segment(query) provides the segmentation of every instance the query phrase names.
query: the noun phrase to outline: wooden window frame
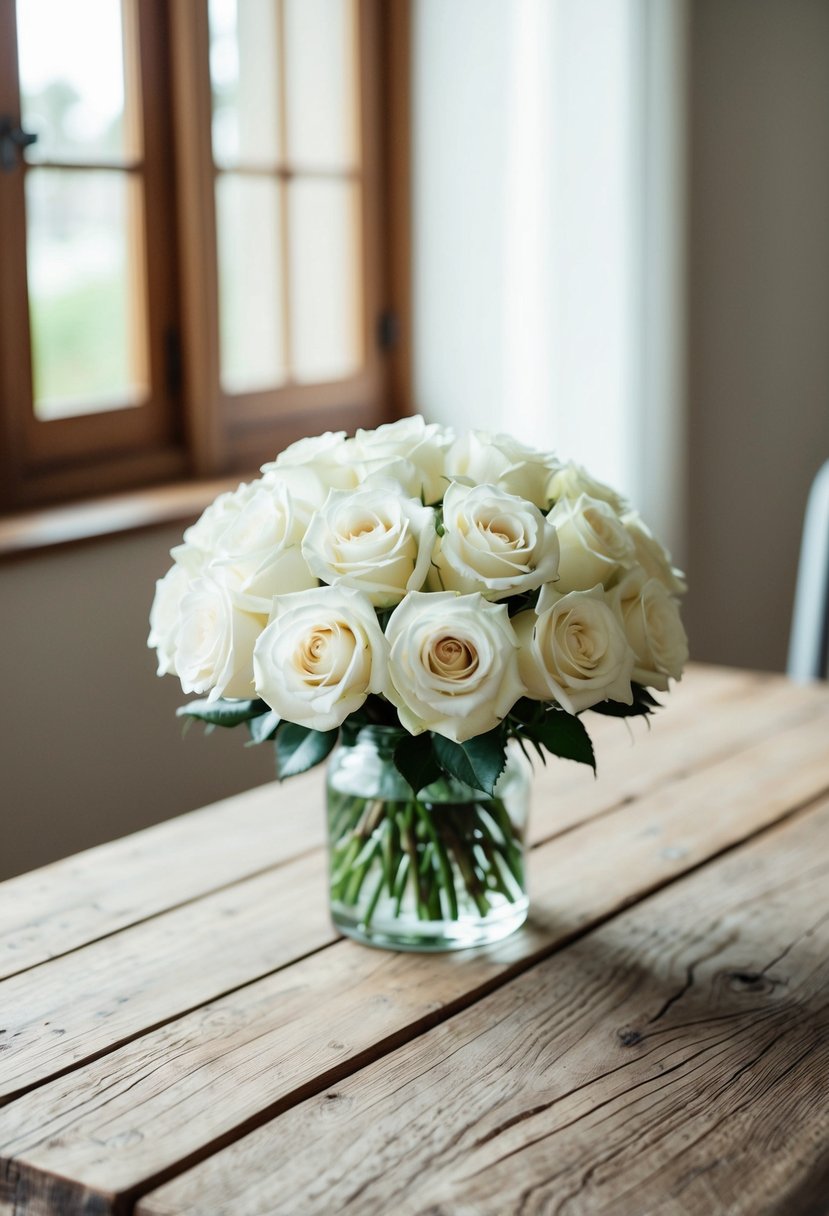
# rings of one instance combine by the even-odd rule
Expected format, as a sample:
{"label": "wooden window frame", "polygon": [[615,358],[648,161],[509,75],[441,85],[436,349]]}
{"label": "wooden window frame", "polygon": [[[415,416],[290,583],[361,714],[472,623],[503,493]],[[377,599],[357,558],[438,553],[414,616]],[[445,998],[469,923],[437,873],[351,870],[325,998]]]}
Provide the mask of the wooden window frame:
{"label": "wooden window frame", "polygon": [[[147,250],[151,378],[164,392],[151,409],[133,408],[41,423],[33,417],[28,323],[15,296],[15,284],[26,280],[25,242],[9,242],[0,282],[0,510],[16,510],[135,488],[255,471],[259,464],[296,438],[323,430],[374,426],[410,412],[409,195],[409,0],[357,0],[361,52],[359,82],[363,191],[362,226],[365,367],[352,378],[320,384],[287,385],[266,393],[224,394],[219,379],[218,286],[210,82],[206,68],[209,45],[207,0],[168,5],[164,0],[135,0],[141,15],[141,57],[145,159],[152,168],[146,193],[146,238],[158,247]],[[19,117],[16,39],[0,36],[0,112]],[[25,232],[22,170],[18,189],[0,189],[0,232]],[[380,319],[393,315],[394,348],[381,347]],[[14,22],[14,0],[0,0],[0,34]],[[172,352],[181,371],[178,384],[169,363]]]}
{"label": "wooden window frame", "polygon": [[[9,272],[2,275],[0,303],[0,365],[3,371],[4,466],[1,492],[8,503],[25,504],[114,488],[122,484],[180,475],[187,465],[177,439],[180,434],[177,394],[167,375],[165,337],[175,325],[177,290],[175,261],[164,254],[174,240],[173,223],[172,168],[167,118],[169,111],[163,5],[157,0],[141,0],[141,22],[134,34],[140,38],[139,61],[143,149],[139,164],[143,179],[142,216],[146,274],[144,309],[150,389],[146,402],[128,408],[108,410],[45,422],[36,419],[31,408],[33,396],[30,337],[25,294],[19,297],[20,284],[26,285],[26,252],[24,239],[6,241],[9,247]],[[11,49],[16,45],[14,0],[0,0],[0,31],[12,35],[0,37],[5,60],[0,67],[0,112],[13,114],[19,122],[17,60]],[[25,174],[41,167],[34,163],[5,176],[0,193],[0,232],[25,233]],[[137,17],[135,0],[127,8],[128,21]]]}

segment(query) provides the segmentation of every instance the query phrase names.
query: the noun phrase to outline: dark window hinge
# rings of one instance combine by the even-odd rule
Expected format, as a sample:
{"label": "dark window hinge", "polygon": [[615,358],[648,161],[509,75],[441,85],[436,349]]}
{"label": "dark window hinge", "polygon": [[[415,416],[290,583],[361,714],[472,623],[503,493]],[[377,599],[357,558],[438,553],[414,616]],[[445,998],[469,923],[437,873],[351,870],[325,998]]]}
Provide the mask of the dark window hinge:
{"label": "dark window hinge", "polygon": [[400,330],[398,315],[393,310],[387,309],[380,313],[377,324],[377,342],[380,349],[385,351],[394,349],[398,345]]}
{"label": "dark window hinge", "polygon": [[182,363],[180,335],[178,329],[169,326],[164,332],[165,375],[168,394],[175,398],[180,394],[182,382]]}
{"label": "dark window hinge", "polygon": [[23,160],[23,153],[25,149],[35,143],[38,138],[37,134],[26,131],[8,115],[2,115],[0,119],[0,169],[4,172],[12,172]]}

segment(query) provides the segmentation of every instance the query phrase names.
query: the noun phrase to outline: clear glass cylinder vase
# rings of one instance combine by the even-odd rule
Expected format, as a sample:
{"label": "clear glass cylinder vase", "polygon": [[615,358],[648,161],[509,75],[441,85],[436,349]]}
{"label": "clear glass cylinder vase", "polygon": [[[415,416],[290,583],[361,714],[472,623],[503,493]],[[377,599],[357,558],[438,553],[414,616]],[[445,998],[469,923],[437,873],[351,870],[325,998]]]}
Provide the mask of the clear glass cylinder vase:
{"label": "clear glass cylinder vase", "polygon": [[330,902],[333,923],[345,934],[368,944],[399,950],[440,951],[487,944],[509,935],[526,920],[528,906],[525,876],[525,834],[529,808],[531,767],[519,748],[509,747],[507,764],[491,797],[450,778],[442,778],[415,794],[393,764],[393,751],[402,736],[398,728],[370,727],[362,729],[353,744],[339,744],[329,762],[327,784]]}

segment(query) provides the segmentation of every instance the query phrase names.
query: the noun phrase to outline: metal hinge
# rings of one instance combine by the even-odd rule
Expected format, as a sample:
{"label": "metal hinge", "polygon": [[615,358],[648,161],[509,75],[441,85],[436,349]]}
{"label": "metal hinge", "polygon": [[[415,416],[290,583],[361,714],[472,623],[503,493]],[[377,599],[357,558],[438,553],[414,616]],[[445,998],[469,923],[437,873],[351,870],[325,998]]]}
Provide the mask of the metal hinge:
{"label": "metal hinge", "polygon": [[164,332],[164,343],[165,375],[168,394],[172,397],[177,397],[180,393],[182,382],[182,361],[180,335],[178,329],[174,327],[168,327]]}
{"label": "metal hinge", "polygon": [[400,332],[399,319],[397,314],[394,310],[388,309],[380,313],[377,324],[377,342],[380,349],[386,351],[394,349],[398,344]]}
{"label": "metal hinge", "polygon": [[0,169],[4,172],[11,172],[22,162],[24,150],[36,142],[38,135],[26,131],[9,116],[3,114],[0,118]]}

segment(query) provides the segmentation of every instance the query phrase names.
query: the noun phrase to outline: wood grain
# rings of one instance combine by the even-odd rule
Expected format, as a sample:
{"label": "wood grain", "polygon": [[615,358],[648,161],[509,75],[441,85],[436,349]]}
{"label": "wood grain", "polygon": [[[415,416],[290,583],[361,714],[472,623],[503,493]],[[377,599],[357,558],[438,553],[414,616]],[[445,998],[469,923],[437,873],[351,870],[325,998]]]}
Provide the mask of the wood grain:
{"label": "wood grain", "polygon": [[[0,884],[0,980],[49,959],[324,844],[322,772],[316,771],[280,785],[273,783]],[[555,765],[540,772],[531,827],[537,840],[618,803],[649,780],[640,775],[654,763],[654,784],[672,772],[666,740],[684,741],[690,720],[714,718],[713,707],[722,698],[742,701],[733,711],[741,720],[762,704],[761,713],[781,721],[786,705],[799,715],[821,694],[813,689],[800,689],[777,677],[769,680],[743,672],[696,666],[676,689],[669,710],[653,728],[653,737],[642,731],[635,750],[623,724],[593,715],[591,726],[602,755],[603,775],[595,787],[591,772],[576,765]],[[687,764],[687,743],[677,751],[674,766]],[[722,750],[722,741],[715,732],[714,748]]]}
{"label": "wood grain", "polygon": [[[0,1053],[0,1103],[231,990],[254,981],[337,940],[328,919],[324,855],[317,850],[310,856],[174,908],[5,981],[0,987],[0,1006],[6,1009],[4,1024],[6,1049]],[[673,768],[680,772],[685,761],[687,723],[672,734],[644,738],[639,764],[655,761],[653,786]],[[575,786],[548,801],[555,813],[540,817],[552,837],[556,826],[571,827],[582,817],[583,787]],[[754,681],[740,685],[740,726],[760,725],[755,709],[761,704],[770,718],[769,699],[758,699]],[[625,806],[624,783],[619,792],[607,778],[597,799],[594,786],[587,786],[595,813]],[[653,838],[663,852],[677,855],[680,871],[686,867],[687,843]],[[658,804],[644,804],[648,832],[672,826],[662,822]],[[552,765],[542,773],[538,791],[543,806],[545,792],[565,766]],[[782,729],[793,707],[778,697],[777,728]],[[579,837],[558,855],[565,858],[585,847]],[[722,725],[712,737],[715,752],[723,751]],[[698,783],[680,803],[680,809],[699,796]],[[753,775],[757,744],[742,771]],[[193,943],[211,942],[208,966],[203,951]],[[735,708],[732,695],[718,707]],[[625,736],[624,760],[633,751]],[[308,909],[300,918],[293,917],[294,908]],[[742,704],[747,686],[751,691],[751,702]],[[642,848],[634,843],[634,863]],[[798,716],[806,707],[797,699]],[[816,713],[810,698],[807,713]],[[578,865],[572,872],[584,880]],[[784,785],[784,801],[791,787]],[[674,764],[665,758],[675,754]]]}
{"label": "wood grain", "polygon": [[829,787],[829,754],[825,748],[829,703],[825,697],[805,721],[622,807],[608,817],[581,826],[532,851],[533,918],[523,932],[489,950],[439,957],[383,954],[345,941],[195,1010],[22,1097],[0,1111],[0,1211],[26,1197],[48,1210],[59,1182],[60,1213],[82,1212],[88,1191],[99,1195],[100,1211],[109,1211],[312,1094],[332,1085],[508,981],[585,930],[782,817]]}
{"label": "wood grain", "polygon": [[324,823],[318,812],[318,774],[309,774],[285,784],[265,786],[58,862],[0,884],[0,978],[14,974],[191,899],[296,856],[323,843]]}
{"label": "wood grain", "polygon": [[328,915],[325,863],[321,850],[231,886],[4,981],[0,987],[4,1029],[0,1039],[0,1103],[34,1085],[93,1058],[173,1018],[316,951],[337,939]]}
{"label": "wood grain", "polygon": [[140,1202],[139,1216],[239,1216],[398,1212],[403,1216],[476,1216],[681,1213],[697,1216],[825,1213],[829,1129],[829,802],[638,906],[414,1042],[300,1105]]}
{"label": "wood grain", "polygon": [[777,733],[782,726],[807,719],[826,702],[827,688],[821,685],[799,686],[775,676],[730,672],[725,680],[706,674],[703,699],[696,688],[678,685],[668,706],[649,720],[630,723],[589,713],[584,721],[594,742],[598,765],[596,778],[586,766],[552,762],[545,767],[536,766],[529,839],[542,840],[618,805],[647,794],[669,779],[701,767]]}

